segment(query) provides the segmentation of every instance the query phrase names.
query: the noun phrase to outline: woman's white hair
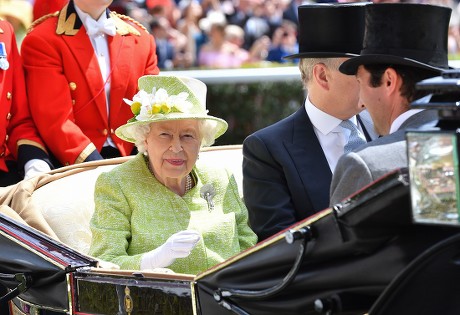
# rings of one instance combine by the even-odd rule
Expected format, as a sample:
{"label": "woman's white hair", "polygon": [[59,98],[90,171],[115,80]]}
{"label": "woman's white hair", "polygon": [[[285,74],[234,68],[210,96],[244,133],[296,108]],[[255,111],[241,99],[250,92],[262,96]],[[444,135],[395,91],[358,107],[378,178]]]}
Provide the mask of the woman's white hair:
{"label": "woman's white hair", "polygon": [[[217,129],[217,122],[213,120],[205,119],[199,119],[199,132],[201,139],[201,147],[211,146],[215,141],[215,137]],[[142,125],[132,126],[132,135],[135,140],[135,144],[139,152],[145,155],[147,154],[146,140],[147,136],[150,131],[150,125],[156,122],[151,122],[153,123]]]}

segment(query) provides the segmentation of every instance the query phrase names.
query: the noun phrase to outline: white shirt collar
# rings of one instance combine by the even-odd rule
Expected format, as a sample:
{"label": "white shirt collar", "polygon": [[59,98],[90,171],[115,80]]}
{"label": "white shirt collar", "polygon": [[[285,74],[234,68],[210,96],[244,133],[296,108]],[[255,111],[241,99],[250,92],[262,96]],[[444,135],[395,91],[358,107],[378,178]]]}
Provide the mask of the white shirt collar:
{"label": "white shirt collar", "polygon": [[[328,134],[338,127],[342,120],[339,119],[331,115],[326,113],[319,109],[314,105],[311,102],[307,96],[305,103],[305,108],[308,115],[314,127],[320,132],[324,135]],[[355,116],[350,119],[356,124],[356,118]]]}
{"label": "white shirt collar", "polygon": [[[333,172],[336,166],[338,160],[343,154],[345,145],[348,140],[348,135],[345,134],[350,130],[345,130],[340,126],[341,120],[324,112],[313,105],[307,97],[304,106],[307,113],[313,126],[314,131],[323,151],[331,171]],[[356,124],[356,116],[349,119]]]}
{"label": "white shirt collar", "polygon": [[412,109],[405,112],[396,118],[393,122],[390,129],[390,134],[398,130],[405,121],[412,116],[424,110],[422,109]]}
{"label": "white shirt collar", "polygon": [[[87,29],[87,19],[92,19],[94,20],[90,15],[84,12],[76,5],[74,5],[75,7],[75,9],[79,17],[86,29]],[[104,12],[97,21],[99,24],[99,22],[101,23],[106,20],[108,19],[107,16],[106,11],[104,11]]]}

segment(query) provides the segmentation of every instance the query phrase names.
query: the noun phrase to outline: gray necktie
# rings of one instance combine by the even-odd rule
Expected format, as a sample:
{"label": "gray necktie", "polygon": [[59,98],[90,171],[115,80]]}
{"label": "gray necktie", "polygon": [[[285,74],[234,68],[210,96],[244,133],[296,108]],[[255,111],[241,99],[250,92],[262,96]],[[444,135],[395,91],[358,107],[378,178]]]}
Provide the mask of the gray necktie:
{"label": "gray necktie", "polygon": [[360,136],[360,133],[357,127],[354,123],[349,120],[345,120],[340,123],[341,126],[351,131],[351,133],[348,139],[348,141],[344,148],[344,153],[347,153],[362,145],[366,143],[366,140]]}

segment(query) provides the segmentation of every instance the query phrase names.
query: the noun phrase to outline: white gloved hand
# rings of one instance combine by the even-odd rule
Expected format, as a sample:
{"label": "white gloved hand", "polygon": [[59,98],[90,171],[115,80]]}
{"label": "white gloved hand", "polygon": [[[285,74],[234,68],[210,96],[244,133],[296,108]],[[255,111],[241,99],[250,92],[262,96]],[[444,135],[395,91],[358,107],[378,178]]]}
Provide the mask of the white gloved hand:
{"label": "white gloved hand", "polygon": [[25,174],[24,179],[28,179],[46,172],[49,172],[51,169],[49,165],[44,161],[40,159],[32,159],[27,162],[24,166],[24,170]]}
{"label": "white gloved hand", "polygon": [[173,263],[176,258],[183,258],[188,256],[197,243],[201,239],[201,235],[197,231],[191,230],[185,230],[176,233],[169,237],[167,241],[162,245],[151,251],[143,255],[141,259],[141,270],[167,267]]}

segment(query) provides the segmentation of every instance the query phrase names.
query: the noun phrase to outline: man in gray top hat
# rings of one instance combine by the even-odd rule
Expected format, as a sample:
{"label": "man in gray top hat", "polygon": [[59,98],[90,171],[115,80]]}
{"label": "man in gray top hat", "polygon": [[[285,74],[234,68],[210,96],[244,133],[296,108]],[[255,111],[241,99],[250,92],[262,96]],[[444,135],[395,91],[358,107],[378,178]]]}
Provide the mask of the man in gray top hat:
{"label": "man in gray top hat", "polygon": [[334,205],[380,177],[398,168],[407,167],[405,132],[409,128],[432,127],[436,124],[437,112],[428,110],[425,111],[410,109],[410,103],[424,96],[415,86],[417,82],[430,77],[438,76],[443,70],[448,69],[448,55],[447,51],[448,27],[451,9],[444,7],[429,5],[402,3],[385,3],[366,6],[366,29],[361,54],[343,63],[339,69],[346,74],[355,74],[360,86],[360,99],[365,105],[373,120],[375,129],[382,137],[365,145],[354,151],[341,157],[338,163],[332,180],[330,205]]}
{"label": "man in gray top hat", "polygon": [[356,116],[364,109],[359,105],[358,85],[354,77],[340,73],[338,68],[343,61],[360,53],[364,31],[364,7],[367,3],[329,4],[303,5],[298,7],[299,19],[299,53],[286,58],[300,58],[299,67],[303,84],[308,93],[304,105],[292,115],[247,137],[243,144],[243,189],[245,201],[248,208],[250,224],[258,236],[260,241],[326,208],[329,202],[329,189],[332,176],[337,160],[343,153],[352,132],[339,125],[344,121],[350,120],[356,131],[357,139],[364,142],[375,137],[370,118]]}

